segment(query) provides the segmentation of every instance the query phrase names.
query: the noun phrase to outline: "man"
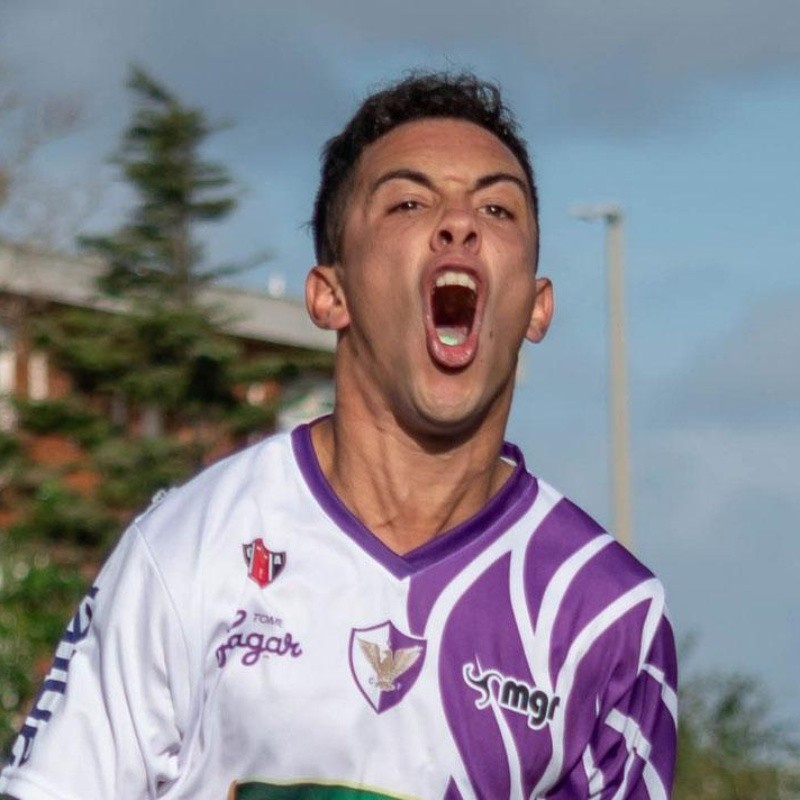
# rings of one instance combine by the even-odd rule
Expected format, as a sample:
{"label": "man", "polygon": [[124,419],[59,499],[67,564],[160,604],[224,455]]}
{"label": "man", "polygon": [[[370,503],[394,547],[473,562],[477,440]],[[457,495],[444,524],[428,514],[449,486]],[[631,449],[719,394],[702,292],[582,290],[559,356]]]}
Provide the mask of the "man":
{"label": "man", "polygon": [[314,219],[317,262],[307,280],[307,306],[315,324],[338,332],[334,415],[266,441],[211,468],[146,511],[127,532],[70,626],[40,699],[22,731],[1,788],[21,800],[135,799],[414,798],[669,798],[675,748],[676,670],[673,640],[659,582],[582,511],[526,471],[518,449],[503,443],[520,343],[544,338],[554,309],[551,283],[536,275],[539,230],[536,188],[525,146],[496,89],[468,75],[416,75],[369,98],[341,134],[326,145]]}

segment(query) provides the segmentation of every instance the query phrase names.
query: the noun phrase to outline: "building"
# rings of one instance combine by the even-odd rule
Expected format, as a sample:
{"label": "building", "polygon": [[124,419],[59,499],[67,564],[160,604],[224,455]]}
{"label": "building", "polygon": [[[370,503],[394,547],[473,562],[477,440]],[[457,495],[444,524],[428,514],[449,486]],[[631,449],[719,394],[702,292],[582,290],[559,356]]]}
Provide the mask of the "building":
{"label": "building", "polygon": [[[7,399],[15,396],[34,400],[43,400],[66,392],[65,379],[49,366],[46,354],[32,348],[28,336],[30,319],[57,307],[69,306],[95,309],[103,313],[125,313],[124,303],[100,296],[95,287],[95,281],[102,269],[102,263],[96,259],[40,253],[16,246],[0,245],[0,401],[7,400],[0,408],[0,424],[5,430],[13,426],[13,411]],[[331,333],[316,328],[308,318],[303,304],[297,300],[226,286],[213,286],[203,291],[199,299],[202,304],[223,308],[230,321],[227,327],[229,334],[244,343],[246,352],[254,354],[294,354],[331,353],[336,341]],[[252,402],[259,402],[269,387],[249,386],[246,397]],[[322,394],[330,394],[324,383],[319,386]]]}
{"label": "building", "polygon": [[[98,314],[126,314],[126,303],[100,295],[95,286],[104,264],[96,259],[37,252],[23,247],[0,244],[0,431],[13,432],[17,424],[14,399],[42,402],[62,398],[70,392],[70,379],[51,364],[46,353],[33,347],[31,333],[33,321],[60,308],[75,307],[96,310]],[[332,353],[336,342],[332,333],[318,329],[309,321],[304,305],[296,300],[237,288],[214,285],[201,291],[199,303],[222,309],[228,321],[224,330],[241,344],[245,359],[276,355],[303,359]],[[240,387],[243,399],[252,405],[280,402],[285,414],[278,413],[277,427],[285,427],[302,417],[323,413],[332,406],[331,367],[302,375],[289,387],[267,380]],[[145,436],[172,435],[192,435],[188,431],[174,430],[157,405],[128,409],[121,398],[102,398],[102,412],[133,433]],[[35,461],[52,466],[80,463],[80,448],[64,437],[45,437],[25,441],[26,450]],[[74,469],[71,478],[75,488],[87,487],[97,478]]]}

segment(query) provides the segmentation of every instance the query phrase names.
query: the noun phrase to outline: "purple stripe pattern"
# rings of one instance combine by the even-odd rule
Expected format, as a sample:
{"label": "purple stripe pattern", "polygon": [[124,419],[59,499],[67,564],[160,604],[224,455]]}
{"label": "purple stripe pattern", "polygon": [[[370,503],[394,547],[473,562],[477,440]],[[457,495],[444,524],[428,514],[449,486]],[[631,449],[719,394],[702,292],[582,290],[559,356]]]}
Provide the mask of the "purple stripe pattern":
{"label": "purple stripe pattern", "polygon": [[[612,797],[624,785],[626,797],[666,800],[670,794],[676,742],[674,702],[677,674],[673,634],[664,614],[663,591],[650,572],[574,504],[543,487],[525,469],[520,452],[506,444],[503,455],[517,464],[511,477],[483,510],[462,524],[405,556],[397,555],[379,541],[338,499],[321,471],[307,425],[293,431],[292,446],[305,481],[323,511],[348,536],[398,580],[408,580],[407,623],[411,636],[426,639],[438,675],[439,701],[447,723],[471,794],[479,798],[542,797],[563,799],[589,796]],[[452,777],[442,800],[461,800],[462,792]]]}

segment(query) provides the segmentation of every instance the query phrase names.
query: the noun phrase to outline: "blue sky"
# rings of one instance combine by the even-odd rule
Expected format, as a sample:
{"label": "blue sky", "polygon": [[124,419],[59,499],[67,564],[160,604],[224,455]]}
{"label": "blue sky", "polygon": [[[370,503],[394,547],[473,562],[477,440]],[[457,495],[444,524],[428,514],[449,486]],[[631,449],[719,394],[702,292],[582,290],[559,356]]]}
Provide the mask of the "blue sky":
{"label": "blue sky", "polygon": [[530,466],[608,525],[603,227],[575,221],[567,212],[574,203],[619,202],[625,213],[635,550],[664,581],[678,635],[698,639],[684,670],[750,671],[765,683],[779,713],[800,723],[800,689],[796,677],[800,651],[800,477],[800,202],[800,7],[795,0],[676,0],[668,4],[644,4],[628,0],[496,0],[475,10],[449,0],[391,4],[382,2],[301,0],[293,5],[250,1],[0,0],[0,61],[7,68],[1,79],[30,104],[52,96],[74,98],[84,108],[84,121],[74,134],[43,149],[35,165],[35,179],[62,197],[61,216],[89,196],[95,230],[118,220],[128,199],[102,159],[113,150],[131,107],[123,87],[127,66],[136,60],[189,102],[234,125],[216,137],[209,151],[230,167],[242,186],[240,210],[223,228],[207,232],[210,258],[227,261],[268,249],[274,258],[243,281],[263,289],[271,273],[283,275],[291,293],[298,293],[313,254],[304,224],[310,215],[320,146],[345,120],[369,87],[410,67],[470,67],[501,84],[523,125],[535,161],[542,200],[542,271],[555,281],[558,307],[554,328],[543,344],[527,351],[509,434],[523,446]]}

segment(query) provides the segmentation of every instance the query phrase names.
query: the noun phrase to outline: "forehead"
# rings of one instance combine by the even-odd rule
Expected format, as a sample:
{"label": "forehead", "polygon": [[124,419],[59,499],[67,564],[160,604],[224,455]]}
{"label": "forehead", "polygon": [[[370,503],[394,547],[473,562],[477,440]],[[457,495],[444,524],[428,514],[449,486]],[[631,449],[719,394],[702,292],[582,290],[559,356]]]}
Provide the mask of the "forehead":
{"label": "forehead", "polygon": [[435,180],[451,180],[471,182],[483,175],[504,172],[517,176],[527,186],[527,180],[524,170],[510,149],[491,132],[473,123],[460,119],[438,118],[411,121],[398,126],[368,146],[361,155],[356,173],[356,186],[368,184],[384,173],[394,169],[405,167],[421,171]]}

